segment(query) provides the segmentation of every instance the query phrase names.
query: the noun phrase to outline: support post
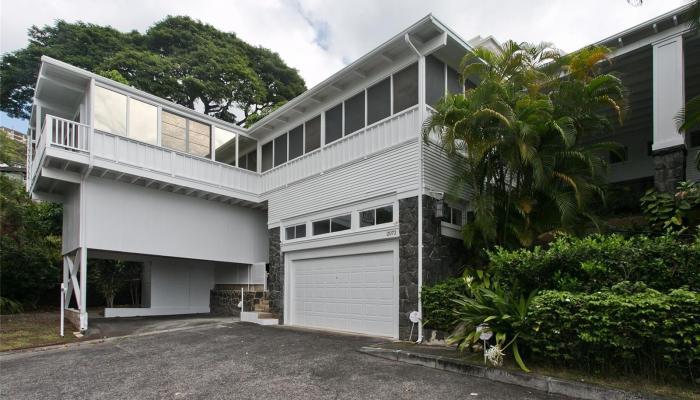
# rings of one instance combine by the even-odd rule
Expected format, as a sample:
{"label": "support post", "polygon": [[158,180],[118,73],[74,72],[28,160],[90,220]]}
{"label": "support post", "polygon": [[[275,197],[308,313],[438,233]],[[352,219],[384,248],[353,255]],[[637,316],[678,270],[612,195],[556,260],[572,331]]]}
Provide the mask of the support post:
{"label": "support post", "polygon": [[79,249],[80,263],[80,299],[80,331],[82,332],[87,330],[88,324],[88,316],[86,306],[87,306],[86,302],[87,264],[87,252],[85,247]]}
{"label": "support post", "polygon": [[65,309],[65,285],[66,284],[62,283],[60,289],[60,336],[63,337],[64,335],[64,331]]}

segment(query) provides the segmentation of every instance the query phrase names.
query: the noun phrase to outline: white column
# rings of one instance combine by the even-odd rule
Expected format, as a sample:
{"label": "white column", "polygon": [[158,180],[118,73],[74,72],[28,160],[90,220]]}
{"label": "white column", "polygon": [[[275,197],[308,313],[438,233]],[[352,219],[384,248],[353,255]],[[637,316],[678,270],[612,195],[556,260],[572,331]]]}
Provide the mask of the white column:
{"label": "white column", "polygon": [[80,330],[83,331],[87,330],[88,326],[88,319],[86,299],[87,287],[87,250],[84,246],[78,250],[78,252],[80,259],[80,293],[81,297],[80,306]]}
{"label": "white column", "polygon": [[653,143],[652,150],[655,151],[684,145],[683,136],[678,133],[674,118],[684,105],[685,101],[684,65],[683,56],[683,38],[681,34],[676,34],[652,43],[653,51]]}

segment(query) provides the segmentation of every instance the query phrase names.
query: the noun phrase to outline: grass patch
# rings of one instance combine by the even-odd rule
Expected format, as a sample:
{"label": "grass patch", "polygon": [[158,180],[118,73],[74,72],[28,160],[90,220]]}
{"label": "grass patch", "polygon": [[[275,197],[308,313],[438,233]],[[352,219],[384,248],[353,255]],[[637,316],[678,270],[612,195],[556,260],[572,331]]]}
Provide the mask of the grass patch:
{"label": "grass patch", "polygon": [[[560,367],[554,367],[532,361],[526,360],[527,367],[531,369],[533,374],[592,384],[639,393],[652,394],[658,396],[680,399],[700,400],[700,385],[682,381],[674,382],[654,382],[642,377],[614,375],[610,376],[593,375],[582,371]],[[461,352],[452,347],[420,345],[409,342],[393,342],[379,344],[373,347],[388,349],[412,351],[411,352],[451,358],[476,365],[484,366],[483,353]],[[503,369],[522,372],[510,357],[505,360]]]}
{"label": "grass patch", "polygon": [[27,313],[7,315],[0,315],[0,351],[12,350],[42,346],[75,342],[80,340],[72,334],[74,328],[67,320],[65,327],[65,337],[59,336],[59,328],[60,316],[58,312],[34,312],[32,313]]}

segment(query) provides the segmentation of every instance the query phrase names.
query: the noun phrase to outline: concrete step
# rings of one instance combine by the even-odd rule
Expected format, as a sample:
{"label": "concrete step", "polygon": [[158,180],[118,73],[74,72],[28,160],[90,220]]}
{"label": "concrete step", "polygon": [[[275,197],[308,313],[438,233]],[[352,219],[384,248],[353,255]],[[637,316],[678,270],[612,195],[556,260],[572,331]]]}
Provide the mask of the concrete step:
{"label": "concrete step", "polygon": [[275,314],[268,312],[258,312],[258,317],[259,319],[272,318],[277,318]]}
{"label": "concrete step", "polygon": [[255,305],[254,307],[254,311],[259,312],[269,312],[269,306],[267,305]]}
{"label": "concrete step", "polygon": [[258,319],[258,321],[256,323],[260,325],[279,325],[279,320],[276,318],[261,318],[263,319]]}
{"label": "concrete step", "polygon": [[[245,322],[250,322],[255,323],[261,325],[278,325],[279,321],[278,318],[271,318],[268,316],[275,316],[269,313],[247,312],[241,312],[240,321]],[[262,316],[259,314],[263,314]]]}

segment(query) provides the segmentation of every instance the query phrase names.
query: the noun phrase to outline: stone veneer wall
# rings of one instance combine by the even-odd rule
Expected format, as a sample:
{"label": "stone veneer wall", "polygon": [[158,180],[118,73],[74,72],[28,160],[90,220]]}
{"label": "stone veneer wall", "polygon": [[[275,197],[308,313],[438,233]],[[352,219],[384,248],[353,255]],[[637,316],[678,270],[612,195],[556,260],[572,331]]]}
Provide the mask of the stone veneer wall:
{"label": "stone veneer wall", "polygon": [[267,278],[268,286],[268,295],[270,302],[270,311],[278,315],[281,323],[283,321],[284,283],[284,261],[281,252],[280,227],[269,229],[269,269]]}
{"label": "stone veneer wall", "polygon": [[[210,291],[210,312],[215,315],[240,316],[241,310],[238,305],[241,299],[242,290],[236,289],[229,289],[222,285],[217,284],[214,289]],[[265,299],[267,293],[261,291],[244,291],[244,310],[249,311],[254,311],[255,305],[260,304],[260,300]]]}
{"label": "stone veneer wall", "polygon": [[[399,335],[400,339],[407,339],[411,328],[411,324],[408,318],[409,313],[418,309],[418,281],[417,277],[418,241],[418,214],[417,197],[399,199],[399,227],[400,231],[399,244]],[[416,329],[414,329],[413,337],[414,341],[417,337]]]}
{"label": "stone veneer wall", "polygon": [[458,276],[462,273],[467,261],[466,255],[466,251],[463,240],[441,235],[441,221],[435,217],[435,209],[436,199],[429,196],[424,196],[423,203],[423,286],[433,285],[446,279]]}
{"label": "stone veneer wall", "polygon": [[671,148],[659,150],[653,153],[653,157],[655,169],[654,181],[656,190],[663,192],[674,193],[679,182],[685,180],[686,170],[686,156],[687,152],[685,146],[677,146]]}

